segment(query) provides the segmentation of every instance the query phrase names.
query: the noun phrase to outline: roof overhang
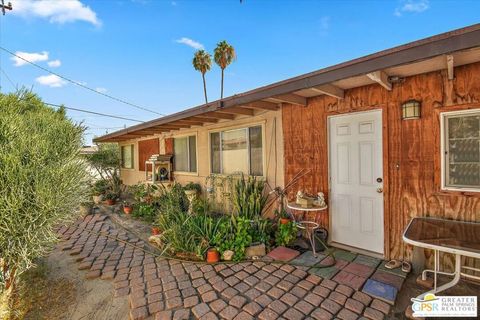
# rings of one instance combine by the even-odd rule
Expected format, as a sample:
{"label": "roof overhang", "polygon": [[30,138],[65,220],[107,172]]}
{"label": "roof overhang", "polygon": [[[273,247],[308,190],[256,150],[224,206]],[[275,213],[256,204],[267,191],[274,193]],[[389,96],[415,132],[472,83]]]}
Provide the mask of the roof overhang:
{"label": "roof overhang", "polygon": [[383,86],[387,91],[392,89],[388,78],[392,76],[404,77],[444,69],[448,71],[449,78],[453,77],[454,67],[480,61],[480,23],[471,26],[438,35],[382,51],[272,84],[195,107],[173,114],[126,128],[94,139],[95,142],[118,142],[206,124],[232,120],[242,117],[254,116],[260,110],[278,110],[283,102],[298,105],[306,105],[308,98],[321,95],[327,95],[342,99],[344,95],[344,90],[376,83]]}

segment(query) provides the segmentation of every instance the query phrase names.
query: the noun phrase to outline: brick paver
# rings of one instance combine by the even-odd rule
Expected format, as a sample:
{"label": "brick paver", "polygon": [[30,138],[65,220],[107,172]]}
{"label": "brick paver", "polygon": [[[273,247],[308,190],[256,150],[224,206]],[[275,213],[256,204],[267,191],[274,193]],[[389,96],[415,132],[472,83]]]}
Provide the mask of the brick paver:
{"label": "brick paver", "polygon": [[[69,227],[62,227],[58,229],[62,241],[58,249],[67,252],[78,264],[78,270],[85,270],[85,277],[94,281],[112,281],[113,287],[112,295],[116,297],[128,297],[131,319],[232,319],[239,320],[262,319],[354,319],[362,317],[373,319],[382,319],[391,310],[389,305],[360,291],[356,284],[347,283],[355,277],[337,277],[341,283],[332,279],[323,279],[307,267],[271,263],[262,261],[209,265],[201,263],[172,261],[156,257],[148,252],[152,250],[140,239],[115,225],[105,214],[96,213],[82,218]],[[358,277],[371,273],[371,267],[362,264],[363,260],[359,259],[348,266],[344,272],[356,272],[348,274]],[[314,259],[306,253],[300,259]]]}

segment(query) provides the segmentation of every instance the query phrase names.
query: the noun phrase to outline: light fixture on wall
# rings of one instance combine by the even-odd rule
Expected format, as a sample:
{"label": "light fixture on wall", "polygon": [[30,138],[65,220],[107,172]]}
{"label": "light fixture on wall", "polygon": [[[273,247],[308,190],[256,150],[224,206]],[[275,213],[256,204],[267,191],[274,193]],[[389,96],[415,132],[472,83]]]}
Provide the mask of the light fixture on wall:
{"label": "light fixture on wall", "polygon": [[416,100],[408,100],[401,105],[402,111],[402,120],[420,119],[421,113],[421,102]]}

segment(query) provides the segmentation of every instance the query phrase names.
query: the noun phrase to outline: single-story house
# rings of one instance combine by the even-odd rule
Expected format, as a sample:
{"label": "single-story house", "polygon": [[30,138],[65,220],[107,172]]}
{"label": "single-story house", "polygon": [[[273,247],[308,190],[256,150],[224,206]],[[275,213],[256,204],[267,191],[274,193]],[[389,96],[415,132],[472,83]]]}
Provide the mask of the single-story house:
{"label": "single-story house", "polygon": [[[95,142],[118,142],[122,148],[123,160],[122,180],[130,185],[145,179],[145,160],[153,154],[174,154],[174,179],[181,182],[195,181],[201,182],[212,173],[225,174],[236,171],[265,177],[270,184],[281,186],[287,183],[303,168],[311,170],[291,190],[292,197],[299,188],[309,193],[324,192],[330,208],[318,219],[329,229],[331,244],[391,260],[392,258],[412,260],[413,248],[402,241],[402,234],[410,218],[418,216],[430,216],[468,221],[480,221],[480,23],[352,60],[143,123],[96,138]],[[447,255],[441,257],[443,266],[451,267],[453,259]],[[480,261],[467,260],[466,264],[479,268]],[[426,252],[415,257],[431,259],[431,252]]]}

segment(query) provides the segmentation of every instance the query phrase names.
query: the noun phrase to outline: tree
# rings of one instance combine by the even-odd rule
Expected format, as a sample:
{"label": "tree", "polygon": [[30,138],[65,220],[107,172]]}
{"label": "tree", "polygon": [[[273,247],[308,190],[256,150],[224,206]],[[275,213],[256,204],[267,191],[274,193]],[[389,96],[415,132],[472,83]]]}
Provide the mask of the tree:
{"label": "tree", "polygon": [[64,112],[58,112],[47,106],[33,93],[22,90],[14,94],[0,94],[0,294],[6,300],[13,291],[17,278],[20,274],[34,265],[35,259],[47,253],[58,239],[55,227],[74,218],[80,204],[88,197],[88,177],[85,161],[81,160],[79,153],[83,143],[82,136],[85,128],[75,124],[65,117]]}
{"label": "tree", "polygon": [[217,65],[221,68],[221,99],[223,99],[224,83],[224,72],[225,68],[229,65],[236,59],[236,55],[234,47],[229,44],[224,40],[218,43],[214,51],[214,60]]}
{"label": "tree", "polygon": [[195,52],[194,57],[192,62],[193,64],[194,69],[200,72],[201,72],[202,76],[204,89],[205,103],[208,103],[206,87],[205,73],[209,71],[211,68],[211,55],[207,52],[204,50],[199,50]]}

